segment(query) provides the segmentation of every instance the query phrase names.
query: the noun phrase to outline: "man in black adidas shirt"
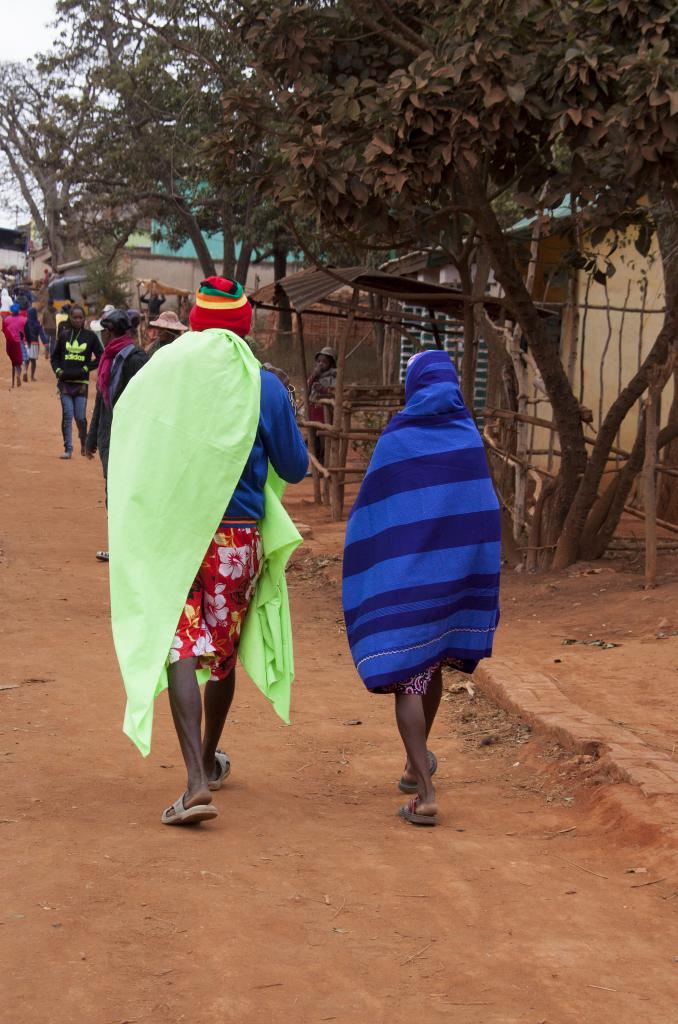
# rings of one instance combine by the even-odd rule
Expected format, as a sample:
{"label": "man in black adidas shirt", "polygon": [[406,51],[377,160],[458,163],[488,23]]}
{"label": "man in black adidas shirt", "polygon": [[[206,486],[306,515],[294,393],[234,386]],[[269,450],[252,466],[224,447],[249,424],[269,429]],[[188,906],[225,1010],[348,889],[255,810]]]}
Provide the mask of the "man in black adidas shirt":
{"label": "man in black adidas shirt", "polygon": [[96,369],[104,348],[95,333],[84,326],[85,316],[83,308],[76,305],[71,307],[68,321],[60,325],[51,363],[55,373],[62,406],[62,430],[65,450],[61,459],[71,459],[73,450],[72,435],[72,423],[75,418],[81,445],[81,455],[85,454],[85,440],[87,432],[86,410],[89,376],[90,371]]}

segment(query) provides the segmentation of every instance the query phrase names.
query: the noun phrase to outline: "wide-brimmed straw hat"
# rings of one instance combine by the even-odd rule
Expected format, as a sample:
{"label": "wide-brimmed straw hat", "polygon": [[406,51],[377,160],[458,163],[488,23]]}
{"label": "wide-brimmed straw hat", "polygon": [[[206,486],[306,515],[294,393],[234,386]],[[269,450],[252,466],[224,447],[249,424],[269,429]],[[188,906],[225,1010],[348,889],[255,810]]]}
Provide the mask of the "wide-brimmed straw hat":
{"label": "wide-brimmed straw hat", "polygon": [[150,322],[149,326],[165,329],[182,333],[189,329],[179,319],[176,313],[172,311],[164,311],[153,321]]}

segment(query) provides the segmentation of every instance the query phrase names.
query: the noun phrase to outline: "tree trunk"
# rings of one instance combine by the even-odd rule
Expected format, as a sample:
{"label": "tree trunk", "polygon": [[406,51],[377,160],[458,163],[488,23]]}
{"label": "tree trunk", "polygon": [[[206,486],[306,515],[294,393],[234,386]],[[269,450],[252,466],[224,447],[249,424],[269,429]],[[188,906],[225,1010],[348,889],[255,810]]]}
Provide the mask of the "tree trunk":
{"label": "tree trunk", "polygon": [[[478,346],[483,333],[480,327],[481,320],[477,315],[478,310],[483,314],[484,308],[480,303],[475,302],[464,306],[464,355],[462,365],[462,378],[461,383],[464,402],[472,412],[474,408],[477,367]],[[466,261],[460,261],[458,265],[462,292],[471,295],[472,299],[482,299],[486,293],[490,270],[490,262],[486,249],[482,246],[473,248],[475,267],[472,275],[470,265],[471,253],[466,257]]]}
{"label": "tree trunk", "polygon": [[564,523],[553,564],[553,569],[563,569],[578,558],[581,539],[588,515],[596,500],[601,480],[618,430],[625,417],[649,385],[654,372],[660,367],[666,365],[670,350],[678,334],[678,205],[675,194],[667,188],[660,200],[653,205],[653,214],[663,263],[665,290],[666,313],[661,331],[639,370],[612,404],[602,424],[580,484]]}
{"label": "tree trunk", "polygon": [[204,277],[216,276],[216,267],[196,217],[184,203],[173,198],[174,211],[178,214],[195,249]]}
{"label": "tree trunk", "polygon": [[[475,325],[474,306],[466,303],[464,307],[463,318],[463,357],[461,371],[461,388],[464,401],[468,409],[473,412],[476,368],[477,360],[476,356],[477,340]],[[473,286],[468,256],[464,262],[459,264],[458,267],[462,292],[467,295],[471,294]]]}
{"label": "tree trunk", "polygon": [[247,238],[243,238],[235,270],[235,278],[246,287],[253,249],[251,242]]}
{"label": "tree trunk", "polygon": [[[636,439],[629,458],[622,469],[593,507],[589,516],[581,541],[581,557],[590,560],[602,557],[615,533],[634,483],[643,466],[645,450],[645,422],[644,415],[641,411]],[[657,441],[657,453],[678,438],[678,420],[662,429],[659,433]]]}
{"label": "tree trunk", "polygon": [[472,208],[477,227],[490,256],[496,279],[501,285],[535,360],[551,403],[562,451],[558,491],[552,503],[554,520],[564,520],[569,505],[576,493],[580,478],[586,466],[586,452],[579,406],[569,382],[557,348],[547,334],[499,223],[477,172],[464,162],[459,171],[465,194]]}
{"label": "tree trunk", "polygon": [[235,265],[236,261],[235,252],[235,241],[232,228],[231,213],[230,207],[228,203],[224,202],[222,212],[223,258],[222,262],[223,270],[223,276],[230,279],[241,280],[235,274]]}

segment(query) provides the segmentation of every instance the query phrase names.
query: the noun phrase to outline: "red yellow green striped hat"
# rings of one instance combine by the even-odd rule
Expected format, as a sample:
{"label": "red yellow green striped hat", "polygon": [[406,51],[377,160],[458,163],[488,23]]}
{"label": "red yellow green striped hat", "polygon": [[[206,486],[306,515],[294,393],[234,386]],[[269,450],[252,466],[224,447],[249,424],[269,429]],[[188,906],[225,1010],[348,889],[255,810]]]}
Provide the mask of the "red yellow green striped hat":
{"label": "red yellow green striped hat", "polygon": [[250,332],[253,311],[241,284],[226,278],[214,276],[202,281],[196,296],[196,302],[190,311],[189,320],[192,329],[196,331],[206,330],[210,328],[224,328],[232,331],[243,338]]}

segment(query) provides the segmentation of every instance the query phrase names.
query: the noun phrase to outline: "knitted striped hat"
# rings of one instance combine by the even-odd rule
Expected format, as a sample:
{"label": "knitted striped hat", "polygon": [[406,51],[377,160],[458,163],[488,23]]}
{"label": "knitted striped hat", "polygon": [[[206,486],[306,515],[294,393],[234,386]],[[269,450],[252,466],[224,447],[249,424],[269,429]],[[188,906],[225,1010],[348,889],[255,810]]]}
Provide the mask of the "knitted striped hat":
{"label": "knitted striped hat", "polygon": [[191,330],[199,331],[215,328],[224,328],[232,331],[241,337],[248,335],[251,326],[253,310],[240,283],[221,277],[214,276],[203,281],[196,295],[196,303],[192,308],[189,315]]}

